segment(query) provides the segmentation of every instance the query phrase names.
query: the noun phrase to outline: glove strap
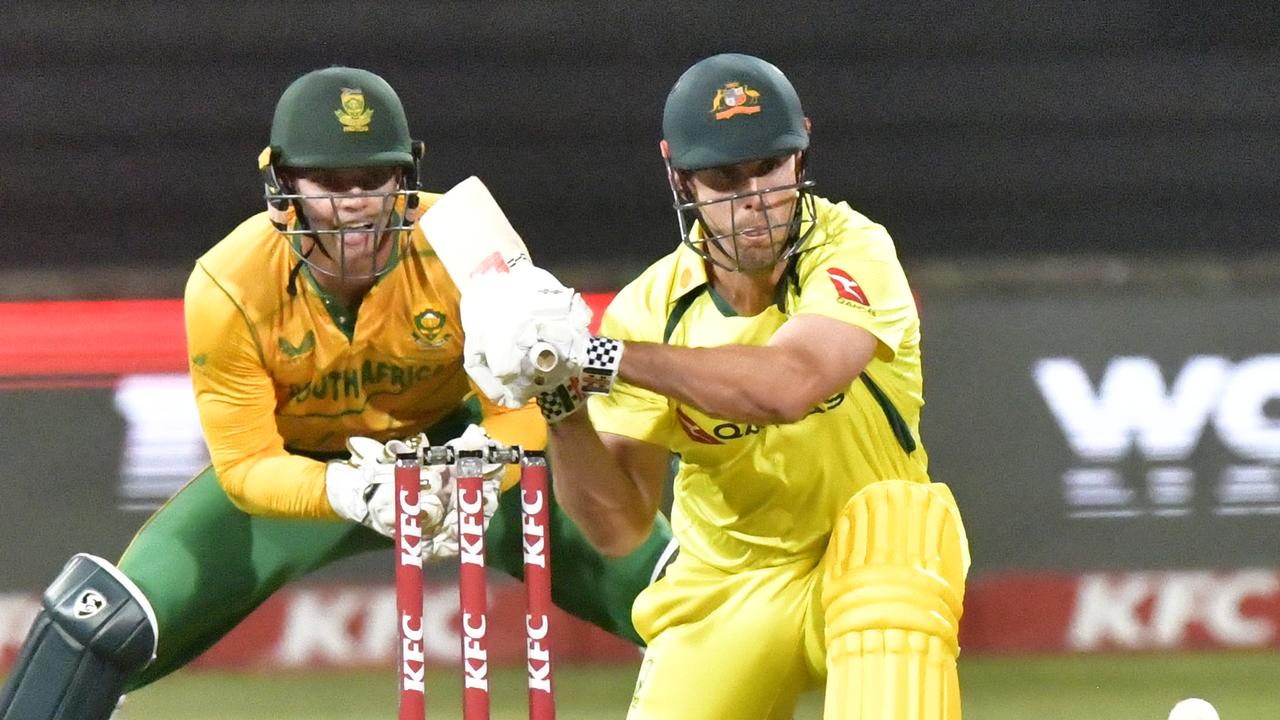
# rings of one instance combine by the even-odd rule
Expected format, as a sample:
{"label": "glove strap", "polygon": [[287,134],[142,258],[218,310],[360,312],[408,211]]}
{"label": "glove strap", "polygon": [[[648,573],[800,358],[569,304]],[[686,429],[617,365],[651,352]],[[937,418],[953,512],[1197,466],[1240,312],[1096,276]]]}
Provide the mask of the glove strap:
{"label": "glove strap", "polygon": [[590,394],[608,394],[613,387],[624,349],[622,341],[602,336],[592,336],[589,341],[587,347],[586,360],[581,369],[581,391]]}
{"label": "glove strap", "polygon": [[544,417],[549,424],[554,424],[584,407],[586,403],[586,399],[581,389],[578,378],[572,378],[565,383],[551,390],[539,393],[537,397],[537,401]]}

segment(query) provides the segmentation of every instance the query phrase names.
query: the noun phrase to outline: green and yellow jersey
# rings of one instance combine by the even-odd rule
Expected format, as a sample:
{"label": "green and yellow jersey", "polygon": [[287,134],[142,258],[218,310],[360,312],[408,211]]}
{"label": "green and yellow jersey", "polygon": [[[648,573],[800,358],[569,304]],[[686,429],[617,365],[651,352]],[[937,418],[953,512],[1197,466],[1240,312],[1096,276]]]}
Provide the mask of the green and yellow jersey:
{"label": "green and yellow jersey", "polygon": [[[249,513],[284,517],[335,518],[325,495],[323,462],[311,458],[344,453],[346,437],[361,435],[384,440],[412,435],[456,413],[472,390],[461,363],[463,342],[459,316],[459,292],[418,228],[396,251],[389,269],[364,297],[357,316],[349,313],[315,284],[308,267],[298,274],[293,295],[288,288],[298,258],[264,212],[249,218],[199,259],[185,289],[185,313],[191,375],[205,437],[219,481],[232,501]],[[498,440],[539,448],[545,446],[545,427],[535,406],[506,412],[479,396],[487,430]],[[440,196],[423,193],[422,205],[432,205]]]}
{"label": "green and yellow jersey", "polygon": [[[764,345],[790,316],[818,314],[864,328],[879,340],[876,355],[853,385],[817,404],[806,417],[795,423],[761,426],[709,416],[694,408],[620,381],[608,396],[592,396],[589,410],[596,429],[664,446],[680,456],[671,522],[682,551],[725,571],[769,566],[809,555],[816,561],[824,551],[837,514],[855,492],[872,482],[889,479],[927,482],[927,456],[918,438],[922,393],[919,320],[914,301],[888,232],[844,204],[816,198],[816,224],[804,250],[793,260],[779,288],[775,304],[754,317],[741,317],[708,286],[704,261],[684,245],[652,266],[619,293],[602,318],[601,334],[621,339],[699,348],[735,344]],[[773,381],[765,374],[757,380],[766,385]]]}

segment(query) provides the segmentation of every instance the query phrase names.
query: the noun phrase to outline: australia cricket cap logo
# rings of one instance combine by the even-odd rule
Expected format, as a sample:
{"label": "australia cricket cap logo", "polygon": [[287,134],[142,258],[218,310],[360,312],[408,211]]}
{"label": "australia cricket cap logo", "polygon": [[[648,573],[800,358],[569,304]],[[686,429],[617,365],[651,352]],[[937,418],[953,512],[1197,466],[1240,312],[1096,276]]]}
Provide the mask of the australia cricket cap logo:
{"label": "australia cricket cap logo", "polygon": [[739,115],[748,115],[757,113],[761,111],[760,98],[759,92],[740,82],[729,82],[717,89],[713,100],[711,112],[716,120],[724,120]]}
{"label": "australia cricket cap logo", "polygon": [[366,107],[362,88],[342,88],[340,96],[340,108],[334,112],[338,120],[342,125],[344,132],[368,132],[373,110]]}
{"label": "australia cricket cap logo", "polygon": [[77,598],[72,609],[73,615],[78,619],[86,619],[92,617],[97,614],[105,607],[106,603],[105,598],[97,591],[92,589],[88,589]]}

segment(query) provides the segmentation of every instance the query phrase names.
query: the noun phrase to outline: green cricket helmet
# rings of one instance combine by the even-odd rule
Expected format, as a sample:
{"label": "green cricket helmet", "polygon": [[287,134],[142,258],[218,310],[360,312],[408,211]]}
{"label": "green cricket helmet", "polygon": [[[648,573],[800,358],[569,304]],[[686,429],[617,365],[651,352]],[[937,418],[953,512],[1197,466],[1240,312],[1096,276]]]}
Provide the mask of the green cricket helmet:
{"label": "green cricket helmet", "polygon": [[[697,62],[682,75],[669,93],[664,109],[663,131],[670,181],[682,240],[706,260],[731,270],[755,270],[767,267],[798,253],[814,226],[813,182],[805,179],[805,156],[810,142],[807,122],[798,95],[789,80],[774,64],[746,54],[719,54]],[[772,259],[757,265],[745,265],[738,252],[736,226],[715,234],[703,219],[702,210],[716,203],[735,203],[782,192],[793,192],[796,196],[795,211],[787,217],[765,217],[765,225],[777,238]],[[798,154],[796,182],[703,201],[693,198],[685,180],[691,172]],[[718,247],[723,257],[714,257],[708,245]],[[699,233],[692,232],[697,225],[702,225]]]}
{"label": "green cricket helmet", "polygon": [[[356,232],[373,233],[379,244],[405,241],[413,227],[407,216],[416,208],[422,143],[411,139],[403,106],[396,92],[383,78],[366,70],[347,67],[331,67],[304,74],[288,86],[277,102],[270,132],[270,145],[258,159],[266,188],[265,195],[273,221],[301,260],[320,272],[345,278],[375,277],[386,271],[390,263],[373,260],[363,269],[350,266],[346,259],[347,238]],[[365,190],[306,195],[299,194],[289,178],[308,170],[399,168],[395,190],[388,192]],[[339,217],[338,202],[350,197],[378,197],[382,203],[381,221],[357,227],[315,228],[304,211],[303,201],[328,201],[334,218]],[[337,268],[321,267],[310,258],[316,249]],[[374,258],[387,254],[374,252]]]}

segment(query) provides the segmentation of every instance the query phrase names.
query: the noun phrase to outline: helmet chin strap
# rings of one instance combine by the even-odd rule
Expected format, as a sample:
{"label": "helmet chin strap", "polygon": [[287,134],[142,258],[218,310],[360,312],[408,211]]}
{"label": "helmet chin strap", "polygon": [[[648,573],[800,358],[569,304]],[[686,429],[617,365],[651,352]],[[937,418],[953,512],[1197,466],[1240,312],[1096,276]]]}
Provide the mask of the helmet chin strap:
{"label": "helmet chin strap", "polygon": [[306,259],[315,246],[313,244],[297,261],[289,274],[289,279],[287,285],[287,292],[290,297],[296,297],[297,293],[297,279],[302,269],[306,263]]}

